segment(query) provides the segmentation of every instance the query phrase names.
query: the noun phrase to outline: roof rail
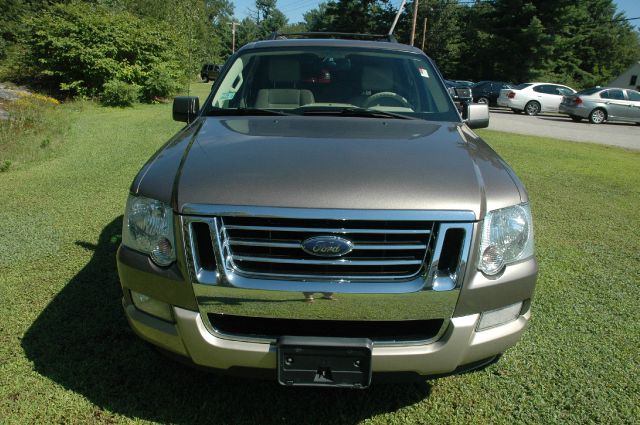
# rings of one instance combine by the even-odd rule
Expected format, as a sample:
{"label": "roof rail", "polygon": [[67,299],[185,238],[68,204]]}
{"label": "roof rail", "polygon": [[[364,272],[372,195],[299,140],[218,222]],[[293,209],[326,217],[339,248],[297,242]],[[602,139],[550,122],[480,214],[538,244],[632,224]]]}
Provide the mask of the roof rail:
{"label": "roof rail", "polygon": [[273,31],[267,39],[272,40],[287,39],[291,37],[302,38],[327,38],[350,39],[370,39],[376,41],[384,41],[397,43],[397,39],[391,34],[373,34],[357,33],[335,32],[310,32],[288,33],[278,33],[277,31]]}

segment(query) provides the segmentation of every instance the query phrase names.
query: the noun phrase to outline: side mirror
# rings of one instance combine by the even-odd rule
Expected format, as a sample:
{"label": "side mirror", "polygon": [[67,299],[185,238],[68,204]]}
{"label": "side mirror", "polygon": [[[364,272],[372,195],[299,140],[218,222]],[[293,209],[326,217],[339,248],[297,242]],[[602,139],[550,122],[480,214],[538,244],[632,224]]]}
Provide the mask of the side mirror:
{"label": "side mirror", "polygon": [[465,121],[469,128],[474,129],[481,128],[485,128],[489,126],[489,109],[488,105],[484,104],[468,104],[467,107],[467,117]]}
{"label": "side mirror", "polygon": [[179,121],[185,122],[189,123],[195,120],[198,115],[199,109],[199,98],[194,96],[179,96],[174,98],[172,112],[174,120]]}

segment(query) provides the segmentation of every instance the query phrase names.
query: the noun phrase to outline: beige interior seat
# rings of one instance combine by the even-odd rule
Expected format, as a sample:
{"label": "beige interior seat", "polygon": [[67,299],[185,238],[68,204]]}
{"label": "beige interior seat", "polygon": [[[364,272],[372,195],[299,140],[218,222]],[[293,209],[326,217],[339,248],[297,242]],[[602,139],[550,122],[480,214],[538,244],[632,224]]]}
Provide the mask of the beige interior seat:
{"label": "beige interior seat", "polygon": [[291,109],[315,102],[313,94],[310,90],[296,88],[301,80],[300,64],[298,60],[283,58],[275,58],[270,60],[268,67],[268,75],[269,81],[273,88],[261,89],[258,92],[255,105],[256,108],[269,109]]}
{"label": "beige interior seat", "polygon": [[350,103],[361,106],[367,98],[376,93],[383,92],[393,92],[394,86],[393,73],[391,67],[363,65],[361,75],[361,90],[360,94],[352,99]]}

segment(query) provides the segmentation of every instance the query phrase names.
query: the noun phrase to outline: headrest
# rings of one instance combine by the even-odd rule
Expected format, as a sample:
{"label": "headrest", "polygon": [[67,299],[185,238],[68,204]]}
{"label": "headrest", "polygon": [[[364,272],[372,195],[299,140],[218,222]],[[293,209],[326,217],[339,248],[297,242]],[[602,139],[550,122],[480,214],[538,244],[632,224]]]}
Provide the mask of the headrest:
{"label": "headrest", "polygon": [[298,82],[301,77],[299,60],[284,58],[274,58],[269,61],[268,70],[269,81],[274,82]]}
{"label": "headrest", "polygon": [[363,90],[378,91],[389,91],[393,89],[394,85],[392,71],[390,67],[365,65],[362,69],[362,73],[361,82]]}

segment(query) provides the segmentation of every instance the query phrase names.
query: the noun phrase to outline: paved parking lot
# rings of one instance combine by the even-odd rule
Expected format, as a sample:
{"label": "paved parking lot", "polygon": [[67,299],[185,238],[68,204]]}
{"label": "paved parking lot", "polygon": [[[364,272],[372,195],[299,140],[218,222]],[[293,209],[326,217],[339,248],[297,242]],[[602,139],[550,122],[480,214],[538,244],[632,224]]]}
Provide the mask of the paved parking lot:
{"label": "paved parking lot", "polygon": [[577,123],[570,120],[568,116],[549,114],[545,114],[537,116],[529,116],[522,114],[515,114],[509,110],[498,108],[491,108],[489,129],[528,135],[542,136],[587,143],[596,143],[617,146],[640,151],[640,125],[624,123],[607,123],[598,125],[590,124],[587,120]]}

